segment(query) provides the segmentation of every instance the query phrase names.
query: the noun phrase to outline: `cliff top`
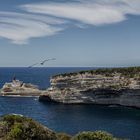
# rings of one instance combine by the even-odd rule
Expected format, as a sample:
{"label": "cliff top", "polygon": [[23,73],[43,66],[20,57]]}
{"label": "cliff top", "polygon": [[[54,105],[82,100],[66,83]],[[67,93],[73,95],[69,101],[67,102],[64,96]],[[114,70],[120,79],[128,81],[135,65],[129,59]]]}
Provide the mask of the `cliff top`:
{"label": "cliff top", "polygon": [[68,77],[75,76],[80,74],[82,75],[86,74],[95,75],[103,75],[107,77],[111,77],[117,74],[118,74],[122,77],[131,78],[139,77],[140,75],[140,67],[123,67],[121,68],[102,68],[91,70],[82,71],[69,73],[59,74],[52,77],[52,78],[63,77]]}

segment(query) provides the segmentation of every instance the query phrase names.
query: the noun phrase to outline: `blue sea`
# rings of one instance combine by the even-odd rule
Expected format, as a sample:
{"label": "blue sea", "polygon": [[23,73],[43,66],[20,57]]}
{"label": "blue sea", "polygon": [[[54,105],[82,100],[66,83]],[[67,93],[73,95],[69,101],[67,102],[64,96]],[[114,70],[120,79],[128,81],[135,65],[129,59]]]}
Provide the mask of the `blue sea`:
{"label": "blue sea", "polygon": [[[68,133],[72,135],[82,131],[87,131],[102,130],[107,131],[111,133],[115,136],[123,138],[128,138],[132,140],[140,140],[140,110],[132,108],[117,106],[112,106],[90,105],[62,105],[45,103],[39,102],[37,98],[33,97],[29,98],[21,97],[0,97],[0,115],[12,113],[21,114],[32,118],[36,120],[54,130],[58,132],[64,132]],[[9,82],[15,75],[16,78],[25,82],[29,82],[38,85],[40,89],[46,89],[50,85],[49,81],[51,76],[57,74],[76,71],[83,70],[94,69],[92,68],[29,68],[0,68],[0,88],[5,82]]]}

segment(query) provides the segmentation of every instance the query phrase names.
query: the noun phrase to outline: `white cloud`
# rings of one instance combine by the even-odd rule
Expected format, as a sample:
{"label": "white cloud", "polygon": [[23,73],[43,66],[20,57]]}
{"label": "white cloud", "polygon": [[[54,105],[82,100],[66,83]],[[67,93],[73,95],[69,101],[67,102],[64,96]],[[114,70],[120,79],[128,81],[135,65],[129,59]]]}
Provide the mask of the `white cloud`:
{"label": "white cloud", "polygon": [[27,43],[29,39],[37,37],[48,36],[54,35],[55,34],[64,29],[64,24],[68,25],[70,23],[74,23],[74,25],[80,28],[86,28],[88,24],[89,25],[98,26],[98,25],[111,24],[123,21],[126,19],[128,14],[133,15],[140,15],[140,0],[76,0],[72,2],[51,2],[31,4],[27,4],[19,6],[19,12],[0,12],[0,37],[8,39],[17,44],[22,44]]}
{"label": "white cloud", "polygon": [[129,14],[139,15],[140,13],[140,0],[99,0],[75,0],[75,2],[57,3],[47,3],[29,4],[23,5],[22,8],[28,12],[45,14],[57,17],[74,20],[85,24],[98,25],[115,23],[120,22],[126,19],[127,18],[126,15]]}
{"label": "white cloud", "polygon": [[45,36],[49,36],[53,35],[62,30],[64,30],[58,25],[64,24],[64,21],[56,18],[53,18],[45,16],[36,15],[30,14],[26,14],[11,12],[0,12],[0,37],[8,39],[12,41],[13,43],[18,44],[23,44],[27,43],[30,38]]}

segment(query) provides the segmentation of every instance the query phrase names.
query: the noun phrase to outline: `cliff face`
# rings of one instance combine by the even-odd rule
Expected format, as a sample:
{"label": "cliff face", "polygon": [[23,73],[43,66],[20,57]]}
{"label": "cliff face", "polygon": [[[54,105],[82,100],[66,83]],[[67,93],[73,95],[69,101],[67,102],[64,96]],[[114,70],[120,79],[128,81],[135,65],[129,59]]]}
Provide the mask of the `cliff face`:
{"label": "cliff face", "polygon": [[140,108],[140,81],[139,74],[138,72],[132,76],[125,75],[125,73],[123,76],[122,72],[114,71],[109,73],[103,72],[90,72],[85,72],[73,73],[71,74],[59,75],[51,78],[51,86],[47,91],[47,93],[40,96],[40,100],[44,100],[58,102],[68,104],[73,103],[94,104],[115,104],[127,106],[131,106]]}

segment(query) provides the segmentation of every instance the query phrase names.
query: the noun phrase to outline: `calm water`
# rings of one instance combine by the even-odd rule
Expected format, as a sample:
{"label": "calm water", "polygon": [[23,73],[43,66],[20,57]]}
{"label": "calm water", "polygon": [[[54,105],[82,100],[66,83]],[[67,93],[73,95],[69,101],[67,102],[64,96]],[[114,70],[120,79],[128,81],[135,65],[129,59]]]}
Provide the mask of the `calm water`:
{"label": "calm water", "polygon": [[[31,117],[52,129],[61,132],[61,131],[66,132],[70,134],[74,134],[80,131],[87,130],[104,130],[113,133],[115,136],[129,138],[133,140],[139,140],[140,130],[140,110],[124,107],[112,107],[92,105],[62,105],[50,104],[38,102],[37,98],[26,98],[4,97],[0,97],[0,115],[11,113],[22,114],[26,116]],[[15,73],[17,78],[26,82],[30,82],[34,84],[38,84],[40,88],[44,89],[49,86],[49,77],[55,74],[60,73],[75,71],[86,69],[90,69],[88,68],[35,68],[31,69],[21,68],[0,68],[0,85],[1,87],[5,81],[10,81]]]}

